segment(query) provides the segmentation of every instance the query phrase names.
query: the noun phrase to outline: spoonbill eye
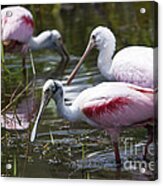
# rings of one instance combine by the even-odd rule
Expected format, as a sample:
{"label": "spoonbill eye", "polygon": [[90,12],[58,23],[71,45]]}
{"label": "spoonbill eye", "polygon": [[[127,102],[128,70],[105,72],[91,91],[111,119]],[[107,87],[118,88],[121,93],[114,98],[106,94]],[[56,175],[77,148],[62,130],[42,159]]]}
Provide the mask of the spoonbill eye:
{"label": "spoonbill eye", "polygon": [[62,38],[60,37],[59,36],[58,41],[62,41]]}
{"label": "spoonbill eye", "polygon": [[48,90],[47,88],[45,92],[49,93],[48,92],[50,91],[49,87]]}
{"label": "spoonbill eye", "polygon": [[96,36],[94,35],[92,35],[92,39],[95,40],[96,38]]}

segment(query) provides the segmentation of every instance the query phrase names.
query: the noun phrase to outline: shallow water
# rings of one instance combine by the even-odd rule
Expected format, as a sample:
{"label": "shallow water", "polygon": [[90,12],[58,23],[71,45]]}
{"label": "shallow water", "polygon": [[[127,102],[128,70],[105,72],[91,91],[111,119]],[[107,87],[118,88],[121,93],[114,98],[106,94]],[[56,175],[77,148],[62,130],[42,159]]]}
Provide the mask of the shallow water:
{"label": "shallow water", "polygon": [[[76,123],[72,123],[61,118],[57,115],[55,104],[51,101],[42,116],[38,129],[37,137],[35,143],[30,143],[29,139],[31,130],[39,107],[41,96],[41,90],[45,81],[50,78],[61,80],[64,86],[66,104],[71,104],[80,92],[85,89],[104,81],[96,66],[97,51],[93,51],[84,64],[70,86],[65,85],[68,76],[76,64],[85,48],[90,33],[93,28],[99,24],[109,26],[114,32],[117,39],[117,50],[128,45],[132,45],[137,44],[149,46],[156,46],[153,35],[153,24],[151,11],[153,6],[149,3],[135,3],[131,4],[113,3],[107,4],[96,4],[70,5],[66,4],[62,6],[34,5],[26,6],[32,10],[35,17],[40,16],[40,18],[36,23],[36,29],[35,33],[39,33],[42,30],[55,27],[61,31],[64,37],[66,45],[71,56],[69,63],[60,62],[60,57],[53,51],[41,51],[33,53],[37,74],[34,80],[30,62],[28,55],[26,66],[28,73],[28,83],[32,82],[28,89],[8,108],[4,109],[24,88],[25,84],[23,80],[22,66],[20,56],[14,55],[6,54],[5,59],[5,68],[2,68],[2,102],[3,118],[6,122],[1,121],[2,125],[2,176],[34,177],[55,178],[73,178],[96,179],[112,179],[153,180],[156,172],[147,170],[143,174],[139,166],[131,170],[127,170],[123,167],[118,170],[115,165],[113,150],[110,139],[104,131],[100,131],[82,122]],[[141,159],[142,149],[147,139],[147,134],[145,129],[130,129],[122,133],[121,138],[132,138],[133,147],[137,146],[141,147],[137,155],[124,152],[124,145],[120,140],[122,161],[130,160]],[[143,6],[147,11],[146,15],[140,15],[139,10]],[[21,130],[10,130],[18,126]],[[49,20],[49,16],[53,18]]]}

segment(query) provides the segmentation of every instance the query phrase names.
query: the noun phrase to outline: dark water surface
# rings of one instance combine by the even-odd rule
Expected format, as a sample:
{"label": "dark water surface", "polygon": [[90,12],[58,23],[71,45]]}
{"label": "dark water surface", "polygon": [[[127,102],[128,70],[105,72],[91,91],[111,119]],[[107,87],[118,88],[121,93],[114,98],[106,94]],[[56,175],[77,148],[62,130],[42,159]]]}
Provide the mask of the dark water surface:
{"label": "dark water surface", "polygon": [[[71,60],[67,63],[60,62],[60,57],[53,51],[45,50],[33,53],[37,74],[35,79],[33,79],[32,71],[29,56],[27,57],[28,83],[32,81],[28,89],[21,94],[10,107],[5,110],[4,109],[25,87],[23,79],[21,57],[17,55],[6,54],[5,59],[5,67],[2,65],[2,108],[3,112],[2,129],[2,176],[27,177],[62,178],[108,179],[121,179],[154,180],[154,171],[147,170],[144,174],[141,172],[138,166],[134,169],[130,170],[125,170],[123,166],[121,169],[116,169],[111,141],[105,132],[94,128],[85,123],[72,123],[60,118],[56,112],[55,104],[51,101],[45,110],[38,128],[37,138],[34,143],[30,143],[29,139],[34,120],[37,114],[40,102],[42,87],[45,81],[50,78],[62,80],[65,90],[65,99],[67,104],[71,104],[80,92],[86,88],[90,87],[104,81],[96,66],[97,52],[95,49],[89,56],[71,85],[67,87],[66,82],[68,76],[76,64],[86,46],[91,30],[99,25],[105,25],[112,29],[117,39],[117,50],[129,45],[137,45],[156,46],[154,36],[153,2],[149,3],[119,3],[97,4],[85,4],[29,5],[25,6],[32,11],[35,19],[35,35],[46,29],[57,29],[61,31],[68,50],[71,55]],[[123,132],[121,137],[132,138],[132,143],[136,146],[143,147],[147,139],[147,134],[145,129],[131,129]],[[142,150],[141,149],[136,157],[132,155],[124,153],[124,145],[122,142],[121,147],[121,155],[123,161],[141,157]],[[139,13],[142,7],[146,8],[146,14]],[[21,130],[12,130],[16,126]]]}

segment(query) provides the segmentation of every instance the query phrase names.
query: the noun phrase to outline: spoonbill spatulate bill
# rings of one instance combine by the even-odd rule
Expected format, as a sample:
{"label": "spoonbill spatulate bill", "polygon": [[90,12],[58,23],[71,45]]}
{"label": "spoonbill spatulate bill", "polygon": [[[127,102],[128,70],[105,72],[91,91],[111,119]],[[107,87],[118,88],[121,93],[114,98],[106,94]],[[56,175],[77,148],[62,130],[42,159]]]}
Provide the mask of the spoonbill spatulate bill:
{"label": "spoonbill spatulate bill", "polygon": [[1,39],[4,46],[5,52],[18,52],[25,56],[25,55],[29,49],[33,51],[33,50],[48,49],[56,51],[59,53],[64,61],[69,59],[69,56],[67,50],[64,45],[62,39],[62,37],[58,30],[50,30],[44,31],[37,36],[33,37],[34,26],[34,22],[33,17],[30,11],[23,7],[19,6],[10,6],[12,7],[7,7],[1,10],[1,24],[2,26]]}
{"label": "spoonbill spatulate bill", "polygon": [[[118,138],[121,131],[127,128],[136,127],[147,127],[149,124],[149,120],[151,121],[154,117],[154,90],[149,88],[142,88],[138,86],[132,84],[120,82],[105,82],[91,88],[89,88],[80,93],[71,106],[66,106],[64,99],[64,90],[62,85],[60,81],[50,79],[45,83],[43,87],[42,98],[39,111],[31,134],[31,142],[35,141],[35,138],[37,127],[44,109],[48,104],[51,98],[53,99],[56,105],[58,113],[64,118],[68,120],[73,122],[78,121],[84,121],[93,126],[107,131],[111,138],[114,148],[116,163],[119,164],[121,163],[120,153],[118,147]],[[146,146],[146,154],[147,152],[147,147],[151,142],[151,138],[152,132],[150,132],[149,139]]]}
{"label": "spoonbill spatulate bill", "polygon": [[97,65],[101,73],[107,80],[131,83],[140,86],[149,88],[153,88],[156,84],[157,78],[153,77],[158,73],[154,74],[154,50],[157,50],[150,47],[140,46],[129,46],[120,50],[120,51],[116,53],[114,57],[113,57],[115,50],[116,44],[116,40],[114,35],[111,30],[106,27],[98,26],[92,32],[86,49],[79,62],[71,74],[68,80],[67,84],[70,84],[84,60],[89,53],[95,46],[99,51],[98,60]]}

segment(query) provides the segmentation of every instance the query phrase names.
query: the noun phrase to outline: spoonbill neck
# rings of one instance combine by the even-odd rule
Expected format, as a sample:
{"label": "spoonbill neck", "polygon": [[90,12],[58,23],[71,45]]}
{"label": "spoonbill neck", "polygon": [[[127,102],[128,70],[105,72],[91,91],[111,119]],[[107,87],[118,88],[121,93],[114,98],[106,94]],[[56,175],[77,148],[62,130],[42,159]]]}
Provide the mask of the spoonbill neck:
{"label": "spoonbill neck", "polygon": [[44,46],[44,45],[41,38],[38,36],[36,37],[31,37],[30,41],[29,42],[29,48],[32,50],[38,50],[44,48],[46,48],[46,46]]}
{"label": "spoonbill neck", "polygon": [[114,53],[115,49],[115,43],[111,43],[113,44],[111,45],[108,43],[106,46],[100,49],[99,50],[98,62],[97,65],[101,73],[105,78],[110,80],[114,80],[114,77],[112,73],[112,57]]}
{"label": "spoonbill neck", "polygon": [[31,49],[32,50],[37,50],[45,48],[51,48],[52,43],[51,36],[52,36],[51,31],[45,31],[41,32],[38,36],[33,37],[32,36],[29,42],[29,46]]}
{"label": "spoonbill neck", "polygon": [[78,121],[79,119],[78,114],[79,116],[78,109],[73,107],[73,106],[74,105],[70,106],[65,105],[64,98],[62,97],[58,97],[60,98],[55,99],[57,98],[53,98],[54,102],[55,101],[57,108],[57,112],[58,110],[59,115],[68,120],[72,122]]}

